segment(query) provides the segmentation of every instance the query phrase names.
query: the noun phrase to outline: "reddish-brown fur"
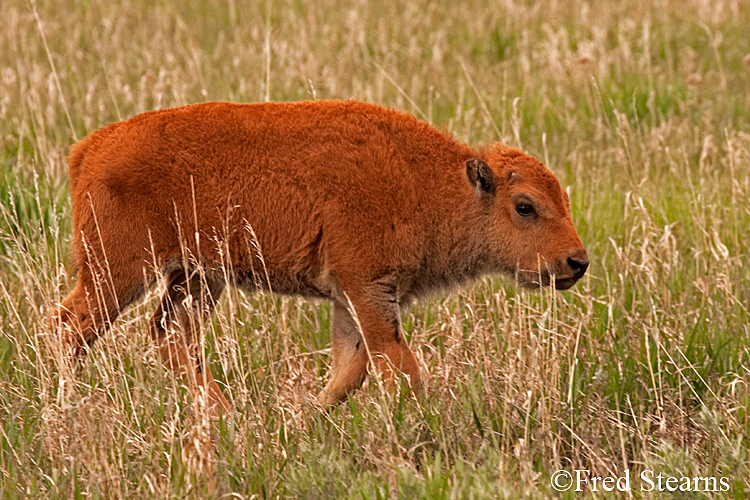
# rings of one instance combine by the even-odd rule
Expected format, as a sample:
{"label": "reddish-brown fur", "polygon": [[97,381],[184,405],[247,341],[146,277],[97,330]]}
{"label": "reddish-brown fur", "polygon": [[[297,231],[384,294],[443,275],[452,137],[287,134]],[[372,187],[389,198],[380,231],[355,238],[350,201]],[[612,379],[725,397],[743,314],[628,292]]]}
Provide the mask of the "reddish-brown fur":
{"label": "reddish-brown fur", "polygon": [[205,389],[213,405],[230,408],[205,365],[198,341],[199,329],[227,283],[251,290],[261,289],[332,300],[332,376],[318,399],[330,405],[362,384],[371,358],[388,374],[391,364],[404,373],[415,390],[420,386],[419,364],[404,340],[399,309],[414,297],[436,289],[453,286],[486,273],[504,272],[527,284],[546,285],[554,279],[561,290],[572,286],[589,264],[571,220],[567,196],[553,175],[535,159],[498,144],[477,151],[407,114],[361,102],[324,101],[278,104],[248,104],[208,103],[145,113],[96,131],[72,147],[69,158],[74,222],[73,246],[79,281],[57,312],[57,332],[63,354],[75,357],[96,339],[128,304],[141,297],[161,272],[167,277],[168,289],[149,326],[168,367],[187,375],[194,387]]}

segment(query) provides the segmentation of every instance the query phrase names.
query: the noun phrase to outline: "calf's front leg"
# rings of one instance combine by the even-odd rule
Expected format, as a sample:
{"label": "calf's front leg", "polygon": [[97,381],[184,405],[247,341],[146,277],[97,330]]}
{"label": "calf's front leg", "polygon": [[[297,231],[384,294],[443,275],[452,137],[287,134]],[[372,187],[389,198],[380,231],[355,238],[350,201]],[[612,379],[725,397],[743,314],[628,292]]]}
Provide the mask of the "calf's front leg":
{"label": "calf's front leg", "polygon": [[421,381],[418,361],[407,345],[400,319],[400,310],[394,293],[383,293],[376,287],[368,288],[349,288],[342,299],[334,302],[333,316],[331,330],[333,367],[330,381],[318,396],[318,401],[324,405],[331,405],[346,398],[350,392],[360,387],[367,373],[370,360],[378,366],[386,380],[393,381],[392,366],[406,376],[412,391],[418,393],[421,388]]}

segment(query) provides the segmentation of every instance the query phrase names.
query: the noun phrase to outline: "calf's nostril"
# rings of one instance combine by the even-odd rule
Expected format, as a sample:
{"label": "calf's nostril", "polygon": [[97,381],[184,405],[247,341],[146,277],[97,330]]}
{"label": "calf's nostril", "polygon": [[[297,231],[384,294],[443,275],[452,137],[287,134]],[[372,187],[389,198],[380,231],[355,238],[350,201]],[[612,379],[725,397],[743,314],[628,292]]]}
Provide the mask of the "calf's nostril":
{"label": "calf's nostril", "polygon": [[569,265],[573,271],[578,277],[582,276],[585,272],[589,265],[589,261],[587,259],[583,258],[569,257],[567,260]]}

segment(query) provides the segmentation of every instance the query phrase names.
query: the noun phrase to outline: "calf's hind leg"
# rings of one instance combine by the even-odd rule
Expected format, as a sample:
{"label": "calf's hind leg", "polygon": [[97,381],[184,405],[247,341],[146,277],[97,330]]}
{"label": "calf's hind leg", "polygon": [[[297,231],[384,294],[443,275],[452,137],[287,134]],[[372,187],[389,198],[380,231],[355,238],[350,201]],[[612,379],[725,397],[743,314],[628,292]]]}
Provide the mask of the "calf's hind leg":
{"label": "calf's hind leg", "polygon": [[226,284],[222,280],[195,272],[186,274],[185,270],[181,269],[172,273],[169,277],[167,289],[149,324],[150,334],[157,345],[164,361],[175,374],[183,376],[194,391],[203,391],[207,397],[211,413],[230,412],[231,407],[215,381],[206,362],[201,340],[203,324],[210,316]]}
{"label": "calf's hind leg", "polygon": [[[89,346],[105,331],[110,327],[112,322],[118,317],[121,310],[144,293],[145,288],[141,272],[121,272],[112,279],[106,269],[95,275],[89,267],[85,266],[80,271],[76,285],[72,292],[66,297],[53,314],[52,321],[52,329],[53,335],[50,347],[53,357],[59,360],[61,369],[73,369],[77,361],[82,358]],[[133,280],[126,280],[131,276],[135,276]]]}

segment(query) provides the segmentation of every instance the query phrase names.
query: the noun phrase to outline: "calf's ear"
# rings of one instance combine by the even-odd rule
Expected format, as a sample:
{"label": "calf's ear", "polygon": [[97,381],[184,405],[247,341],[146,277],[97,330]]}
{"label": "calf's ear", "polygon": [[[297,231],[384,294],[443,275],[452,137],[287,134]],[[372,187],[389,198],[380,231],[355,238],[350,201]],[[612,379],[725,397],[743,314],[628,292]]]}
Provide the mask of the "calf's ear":
{"label": "calf's ear", "polygon": [[483,197],[490,197],[494,196],[496,189],[496,182],[495,175],[487,164],[479,159],[473,158],[466,161],[466,171],[469,181],[475,188],[478,196]]}

